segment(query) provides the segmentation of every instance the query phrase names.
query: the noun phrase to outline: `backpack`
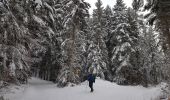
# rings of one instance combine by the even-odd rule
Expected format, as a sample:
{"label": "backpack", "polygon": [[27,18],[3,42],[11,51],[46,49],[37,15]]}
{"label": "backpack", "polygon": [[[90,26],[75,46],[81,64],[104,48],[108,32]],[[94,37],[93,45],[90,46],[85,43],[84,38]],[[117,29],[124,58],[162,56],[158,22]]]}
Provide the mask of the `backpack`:
{"label": "backpack", "polygon": [[87,80],[90,82],[95,82],[95,78],[94,75],[90,74],[89,73]]}

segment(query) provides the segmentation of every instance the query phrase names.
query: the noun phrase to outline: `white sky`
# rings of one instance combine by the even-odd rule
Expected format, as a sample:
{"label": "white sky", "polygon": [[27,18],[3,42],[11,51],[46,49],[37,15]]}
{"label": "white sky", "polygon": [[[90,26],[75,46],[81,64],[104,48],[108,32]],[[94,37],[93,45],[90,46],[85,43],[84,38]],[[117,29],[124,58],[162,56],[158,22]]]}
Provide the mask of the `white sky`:
{"label": "white sky", "polygon": [[[103,6],[105,7],[107,5],[111,6],[112,8],[115,4],[116,0],[102,0]],[[90,13],[92,13],[92,12],[95,7],[95,3],[98,1],[96,0],[85,0],[85,1],[90,3],[91,4]],[[124,0],[124,1],[128,7],[131,7],[132,1],[133,0]]]}

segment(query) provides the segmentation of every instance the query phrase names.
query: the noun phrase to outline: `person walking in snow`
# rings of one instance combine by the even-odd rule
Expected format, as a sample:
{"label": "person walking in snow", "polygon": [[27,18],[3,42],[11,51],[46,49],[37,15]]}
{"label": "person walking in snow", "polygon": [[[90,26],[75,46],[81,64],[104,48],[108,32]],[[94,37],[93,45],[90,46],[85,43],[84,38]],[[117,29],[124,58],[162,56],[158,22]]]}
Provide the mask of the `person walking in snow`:
{"label": "person walking in snow", "polygon": [[91,90],[92,93],[94,91],[93,87],[93,83],[95,83],[95,76],[94,75],[90,73],[87,78],[87,79],[89,82],[89,86]]}

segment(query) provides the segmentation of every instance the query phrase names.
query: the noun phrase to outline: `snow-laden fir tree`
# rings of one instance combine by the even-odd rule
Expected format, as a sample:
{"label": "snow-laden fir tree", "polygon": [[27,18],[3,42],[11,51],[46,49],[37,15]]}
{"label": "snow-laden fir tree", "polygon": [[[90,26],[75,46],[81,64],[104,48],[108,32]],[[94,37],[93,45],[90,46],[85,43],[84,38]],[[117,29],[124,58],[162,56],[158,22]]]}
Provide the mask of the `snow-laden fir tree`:
{"label": "snow-laden fir tree", "polygon": [[140,73],[139,75],[139,66],[138,64],[140,56],[139,55],[139,51],[138,53],[139,47],[138,48],[139,42],[139,30],[140,32],[139,23],[139,17],[135,10],[134,10],[130,8],[128,8],[127,13],[127,22],[129,25],[127,29],[129,33],[129,35],[131,42],[130,40],[131,50],[132,50],[130,54],[129,61],[129,63],[132,65],[127,69],[126,70],[126,75],[125,77],[128,82],[126,83],[128,84],[132,84],[137,85],[135,84],[140,84],[139,77]]}
{"label": "snow-laden fir tree", "polygon": [[166,78],[166,74],[163,73],[164,70],[163,70],[167,65],[168,64],[164,63],[164,54],[160,49],[159,45],[158,44],[158,38],[156,32],[150,27],[147,29],[145,28],[142,35],[140,37],[140,45],[139,43],[140,48],[139,55],[141,56],[140,61],[140,65],[139,63],[140,70],[142,74],[141,74],[143,78],[143,80],[141,79],[143,81],[142,84],[146,86],[149,84],[158,84],[162,79],[163,81],[165,76]]}
{"label": "snow-laden fir tree", "polygon": [[32,69],[34,75],[36,75],[43,79],[55,81],[59,71],[60,66],[59,61],[58,59],[60,55],[60,32],[62,28],[61,21],[62,14],[60,3],[59,1],[52,0],[48,0],[42,1],[44,0],[38,0],[40,1],[34,0],[36,1],[29,1],[27,5],[28,15],[28,28],[31,35],[34,39],[35,44],[33,46],[32,44],[31,56],[34,57],[35,57],[41,61],[36,62],[33,64],[31,69]]}
{"label": "snow-laden fir tree", "polygon": [[[32,67],[31,69],[41,70],[40,71],[36,71],[39,75],[41,78],[45,79],[50,80],[52,67],[55,65],[55,71],[57,70],[58,72],[59,65],[57,61],[60,61],[58,60],[56,61],[57,58],[60,54],[59,49],[60,51],[59,45],[59,41],[58,36],[59,38],[59,32],[55,30],[57,30],[61,29],[61,23],[58,21],[60,17],[60,13],[62,13],[57,10],[57,1],[53,1],[49,0],[43,1],[32,0],[26,1],[28,0],[18,1],[9,0],[7,1],[5,0],[1,2],[1,11],[3,12],[1,18],[2,21],[1,26],[4,31],[2,31],[2,35],[1,40],[3,45],[1,49],[5,49],[1,51],[3,66],[11,66],[11,69],[7,69],[8,74],[10,70],[14,71],[11,73],[17,73],[17,76],[13,75],[15,80],[16,79],[23,81],[28,79],[28,73],[30,69],[30,65]],[[41,58],[45,62],[42,66],[41,63]],[[36,63],[38,63],[35,68],[31,65]],[[45,56],[46,53],[49,56]],[[56,74],[58,73],[56,72],[52,72]],[[51,59],[55,59],[55,63],[54,60]],[[8,75],[5,76],[8,77]]]}
{"label": "snow-laden fir tree", "polygon": [[[140,10],[141,7],[144,11],[149,10],[149,11],[146,15],[145,13],[145,18],[149,24],[154,26],[154,30],[157,30],[159,35],[159,39],[162,43],[161,44],[162,47],[161,48],[163,49],[165,58],[169,56],[169,55],[168,51],[169,53],[170,41],[170,37],[169,33],[170,33],[169,29],[169,25],[170,21],[169,20],[170,16],[169,14],[170,10],[169,9],[169,5],[170,1],[168,0],[145,0],[147,1],[141,0],[133,0],[133,6],[135,9],[136,10]],[[165,66],[166,65],[168,63],[164,63]],[[165,80],[169,80],[168,78]],[[165,67],[168,69],[170,68]]]}
{"label": "snow-laden fir tree", "polygon": [[92,37],[93,35],[91,46],[90,44],[91,52],[89,54],[89,58],[91,58],[90,63],[88,67],[89,67],[89,71],[90,69],[94,70],[94,73],[98,76],[104,79],[109,79],[110,75],[108,74],[110,74],[108,69],[109,64],[108,57],[108,53],[106,45],[105,39],[107,36],[106,30],[103,28],[105,28],[104,26],[105,22],[103,14],[104,14],[104,9],[102,5],[102,1],[100,0],[99,0],[95,3],[96,7],[96,10],[95,8],[93,12],[92,25],[91,23],[92,33],[91,31]]}
{"label": "snow-laden fir tree", "polygon": [[114,16],[113,17],[114,22],[113,22],[115,26],[113,32],[112,36],[110,40],[111,46],[112,44],[112,48],[111,50],[112,54],[110,60],[111,58],[111,69],[112,73],[114,76],[114,81],[118,83],[119,84],[123,84],[124,80],[125,82],[126,80],[123,74],[126,74],[121,72],[123,68],[129,67],[129,54],[131,50],[130,46],[129,31],[128,33],[127,28],[129,24],[127,24],[127,18],[126,11],[127,9],[123,1],[124,0],[117,0],[116,3],[116,4],[113,9]]}
{"label": "snow-laden fir tree", "polygon": [[[103,23],[104,21],[103,25],[103,29],[106,35],[105,34],[104,40],[107,48],[108,56],[108,64],[109,68],[108,69],[110,73],[111,71],[111,66],[110,68],[111,64],[111,59],[110,59],[112,56],[112,51],[113,45],[112,47],[112,42],[110,41],[113,35],[113,31],[115,26],[113,22],[114,21],[113,18],[113,12],[110,6],[107,5],[103,12],[103,21],[104,19]],[[110,78],[108,80],[112,81],[112,75],[111,74],[107,77],[105,78]]]}
{"label": "snow-laden fir tree", "polygon": [[23,83],[27,82],[28,75],[29,71],[29,66],[28,62],[32,61],[31,60],[29,56],[30,44],[31,44],[30,35],[27,29],[22,22],[23,22],[25,17],[25,13],[23,8],[22,6],[23,2],[21,1],[16,2],[12,0],[2,0],[0,3],[0,13],[1,11],[0,19],[1,23],[0,24],[1,29],[0,34],[0,48],[1,68],[2,66],[1,74],[1,78],[3,81],[17,83]]}
{"label": "snow-laden fir tree", "polygon": [[132,55],[135,51],[134,48],[135,48],[134,46],[137,41],[137,35],[138,32],[136,24],[137,24],[135,21],[135,16],[134,19],[129,15],[132,14],[133,14],[130,8],[129,10],[128,10],[125,5],[123,1],[124,0],[117,0],[116,4],[113,9],[114,16],[113,17],[114,22],[112,23],[116,26],[115,27],[113,31],[112,36],[110,40],[110,43],[112,46],[113,47],[111,53],[112,53],[111,60],[111,67],[110,65],[114,79],[112,80],[116,82],[119,84],[130,84],[129,80],[130,81],[128,73],[131,73],[132,68],[133,70],[133,66],[130,62],[131,53]]}
{"label": "snow-laden fir tree", "polygon": [[63,23],[64,27],[64,32],[62,33],[66,36],[63,37],[62,50],[62,69],[60,70],[60,74],[58,78],[58,86],[64,86],[68,85],[69,82],[74,83],[79,83],[80,81],[80,76],[81,66],[78,59],[77,52],[76,48],[77,50],[76,38],[77,40],[79,35],[80,37],[82,29],[86,26],[86,22],[85,18],[89,16],[88,12],[89,4],[87,3],[83,0],[64,0],[62,1],[63,5],[63,8],[65,12],[65,15]]}

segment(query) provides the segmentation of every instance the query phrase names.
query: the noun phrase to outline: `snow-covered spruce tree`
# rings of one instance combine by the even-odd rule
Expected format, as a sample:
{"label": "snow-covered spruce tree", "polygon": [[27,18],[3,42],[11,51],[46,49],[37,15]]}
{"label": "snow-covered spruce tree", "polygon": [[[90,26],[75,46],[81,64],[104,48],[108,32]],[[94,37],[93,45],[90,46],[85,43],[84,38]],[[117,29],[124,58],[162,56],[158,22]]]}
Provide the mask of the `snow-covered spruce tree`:
{"label": "snow-covered spruce tree", "polygon": [[[1,4],[1,9],[2,13],[1,20],[2,21],[1,25],[2,29],[1,34],[2,32],[1,39],[2,49],[0,54],[2,55],[1,60],[3,67],[2,69],[7,68],[3,66],[8,66],[7,72],[4,71],[6,77],[9,77],[8,72],[9,74],[10,70],[15,70],[11,73],[16,73],[17,75],[13,75],[12,77],[14,76],[15,81],[19,80],[23,81],[27,79],[28,75],[28,71],[30,70],[30,65],[33,72],[34,69],[34,74],[39,73],[37,75],[42,78],[48,80],[55,80],[58,74],[60,66],[58,58],[60,58],[60,31],[62,28],[62,23],[61,25],[62,18],[61,14],[62,14],[60,3],[58,0],[57,1],[45,0],[46,1],[38,0],[27,0],[19,1],[13,0],[9,0],[7,1],[2,1]],[[8,67],[9,65],[13,68]],[[11,80],[13,79],[8,79]]]}
{"label": "snow-covered spruce tree", "polygon": [[[113,13],[111,7],[107,5],[103,12],[103,21],[104,19],[103,29],[106,35],[104,38],[105,43],[107,48],[108,56],[108,66],[109,66],[108,70],[110,71],[111,70],[110,65],[111,67],[111,58],[110,60],[112,52],[110,51],[112,51],[112,47],[113,47],[110,42],[110,38],[111,39],[114,28],[115,25],[113,25],[113,20],[112,16],[113,18]],[[112,81],[112,75],[110,75],[109,76],[109,80]],[[108,77],[108,76],[106,77],[107,79]],[[109,73],[111,74],[111,72]]]}
{"label": "snow-covered spruce tree", "polygon": [[90,5],[83,0],[64,0],[62,1],[63,7],[64,12],[65,10],[64,16],[65,14],[63,23],[64,27],[63,34],[64,34],[62,38],[63,38],[62,49],[62,69],[60,70],[60,74],[57,81],[58,81],[58,86],[62,87],[68,85],[68,83],[79,83],[80,81],[80,76],[81,66],[78,59],[78,55],[77,54],[78,50],[76,50],[78,45],[76,42],[78,38],[81,34],[82,29],[87,25],[86,22],[85,18],[89,16],[88,10],[89,6]]}
{"label": "snow-covered spruce tree", "polygon": [[139,65],[140,65],[140,70],[142,74],[143,79],[142,82],[143,85],[146,86],[149,84],[157,84],[161,82],[164,78],[164,76],[166,76],[163,72],[164,67],[168,66],[164,62],[164,56],[163,52],[159,51],[160,47],[158,47],[158,43],[157,45],[158,40],[155,33],[151,27],[147,28],[149,29],[144,29],[143,33],[140,37],[140,42],[139,47],[140,45],[140,51],[139,53],[141,57],[141,61]]}
{"label": "snow-covered spruce tree", "polygon": [[[108,52],[109,62],[109,68],[111,65],[111,60],[112,54],[113,44],[112,37],[114,36],[113,33],[114,30],[116,26],[114,21],[116,20],[112,17],[114,17],[112,9],[108,6],[106,6],[106,8],[104,10],[103,16],[104,24],[104,28],[103,28],[106,33],[106,37],[103,39],[105,40]],[[110,68],[109,70],[111,70]]]}
{"label": "snow-covered spruce tree", "polygon": [[129,33],[127,32],[127,28],[129,24],[127,24],[127,18],[126,11],[127,9],[124,3],[123,4],[123,0],[117,0],[116,3],[116,4],[113,9],[114,16],[113,17],[114,22],[113,23],[115,26],[113,33],[110,40],[110,43],[112,47],[111,52],[112,52],[111,57],[111,70],[114,77],[113,81],[117,82],[118,84],[122,84],[127,80],[124,77],[123,73],[121,72],[122,68],[129,67],[129,54],[131,50],[130,46]]}
{"label": "snow-covered spruce tree", "polygon": [[[169,3],[170,1],[168,0],[146,0],[146,2],[144,5],[144,0],[134,0],[133,3],[133,4],[137,11],[138,10],[141,8],[143,8],[146,12],[146,10],[150,10],[148,11],[150,12],[145,15],[145,19],[147,19],[147,22],[151,25],[155,26],[154,29],[157,30],[158,30],[159,35],[159,39],[162,43],[161,42],[162,48],[167,58],[168,55],[169,57],[169,53],[168,53],[170,45],[169,25],[170,21],[169,23],[169,17],[170,19],[169,14],[170,10],[169,9]],[[167,69],[169,69],[168,67]],[[168,78],[167,80],[169,80]]]}
{"label": "snow-covered spruce tree", "polygon": [[98,74],[96,75],[104,79],[106,79],[110,80],[110,75],[108,67],[109,66],[108,55],[107,49],[105,41],[105,39],[107,36],[107,34],[104,28],[104,24],[106,24],[104,18],[103,13],[104,15],[104,8],[102,6],[102,1],[100,0],[98,0],[95,5],[96,5],[96,9],[94,9],[92,19],[92,23],[90,27],[92,28],[92,32],[91,32],[93,37],[92,38],[91,45],[90,43],[91,48],[90,46],[91,52],[89,54],[89,58],[91,59],[89,63],[90,63],[88,67],[89,69],[94,70],[94,73]]}
{"label": "snow-covered spruce tree", "polygon": [[132,50],[129,56],[129,62],[131,66],[123,72],[127,74],[124,76],[127,81],[127,85],[128,84],[134,85],[141,84],[140,79],[141,81],[140,77],[141,73],[140,75],[139,66],[139,62],[140,58],[139,53],[139,30],[140,32],[139,23],[139,17],[135,10],[134,10],[130,8],[128,8],[127,13],[127,22],[129,25],[127,29],[129,33],[129,37],[131,41],[130,40],[131,50]]}
{"label": "snow-covered spruce tree", "polygon": [[131,75],[127,75],[133,71],[133,66],[130,61],[131,54],[132,54],[136,51],[134,50],[135,46],[135,43],[137,43],[138,32],[137,28],[137,24],[134,16],[134,19],[129,15],[132,14],[132,9],[127,9],[124,3],[123,4],[123,0],[117,0],[116,4],[113,9],[114,16],[113,17],[113,21],[114,19],[113,25],[115,25],[115,27],[113,31],[112,36],[110,40],[110,44],[113,48],[111,50],[112,55],[110,59],[111,59],[111,66],[112,73],[114,76],[114,77],[113,81],[117,82],[119,84],[132,84],[131,80],[132,79],[128,77],[134,77]]}
{"label": "snow-covered spruce tree", "polygon": [[32,49],[33,48],[31,52],[33,57],[35,57],[41,60],[42,61],[35,62],[32,66],[32,70],[34,73],[34,75],[38,76],[43,79],[52,81],[56,81],[56,77],[58,76],[60,65],[60,60],[59,60],[61,53],[60,49],[61,50],[60,46],[61,36],[60,32],[62,29],[62,17],[63,11],[61,10],[62,6],[60,1],[58,0],[48,0],[42,1],[44,0],[38,0],[40,1],[34,0],[36,1],[29,2],[28,6],[29,22],[28,24],[30,32],[35,39],[35,42],[39,42],[34,45],[32,45]]}
{"label": "snow-covered spruce tree", "polygon": [[89,27],[88,26],[82,30],[79,32],[78,31],[76,42],[75,40],[76,44],[76,62],[81,66],[80,69],[80,73],[79,71],[80,76],[80,80],[83,81],[87,79],[87,74],[89,74],[88,71],[88,67],[91,65],[89,65],[91,61],[89,57],[90,50],[89,47],[92,42],[91,39],[92,35],[91,37],[91,32]]}
{"label": "snow-covered spruce tree", "polygon": [[0,3],[0,13],[1,11],[0,18],[1,22],[0,25],[1,29],[0,34],[0,56],[2,64],[1,66],[2,68],[1,78],[3,81],[15,83],[23,83],[27,82],[27,78],[29,77],[29,66],[28,62],[30,62],[29,52],[30,48],[29,47],[31,43],[29,34],[30,35],[27,29],[22,22],[24,22],[25,14],[23,7],[24,1],[20,1],[6,0],[2,0]]}
{"label": "snow-covered spruce tree", "polygon": [[163,51],[160,50],[160,46],[158,44],[158,34],[156,32],[153,28],[149,28],[148,32],[150,40],[149,43],[153,45],[150,45],[150,53],[151,51],[150,56],[151,57],[150,64],[151,68],[150,73],[149,84],[158,84],[164,80],[165,80],[164,76],[165,77],[169,76],[165,73],[164,72],[165,70],[164,69],[167,65],[167,63],[164,63],[165,57],[163,56],[165,56],[163,52]]}

